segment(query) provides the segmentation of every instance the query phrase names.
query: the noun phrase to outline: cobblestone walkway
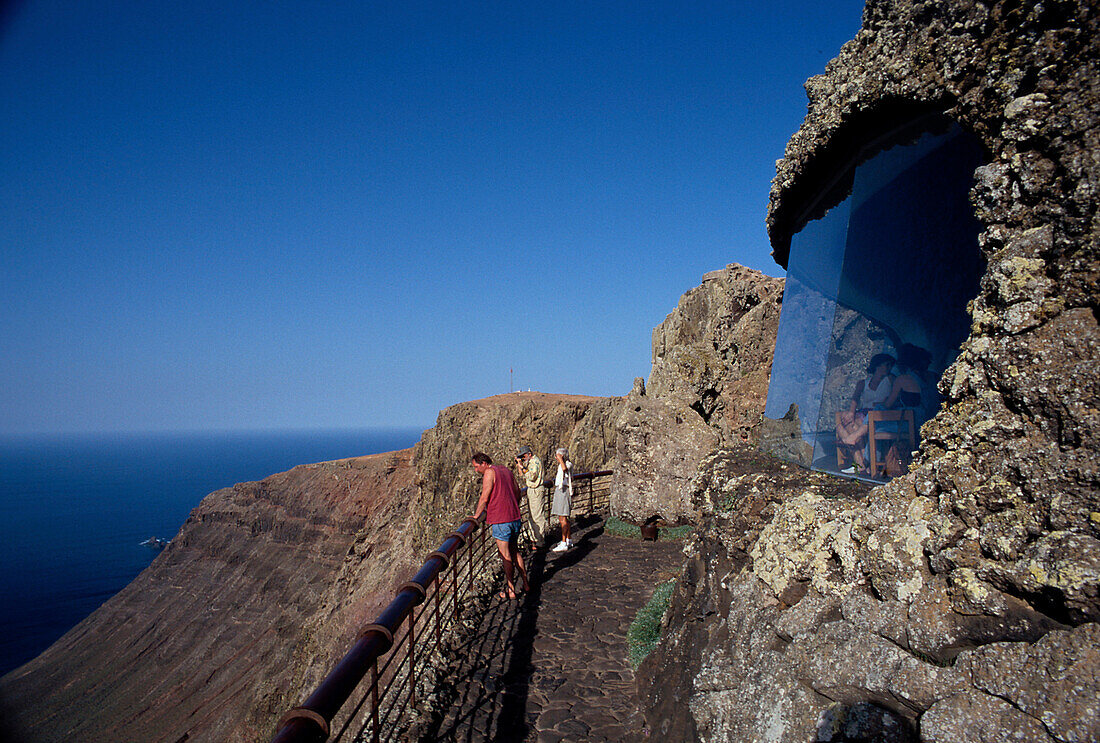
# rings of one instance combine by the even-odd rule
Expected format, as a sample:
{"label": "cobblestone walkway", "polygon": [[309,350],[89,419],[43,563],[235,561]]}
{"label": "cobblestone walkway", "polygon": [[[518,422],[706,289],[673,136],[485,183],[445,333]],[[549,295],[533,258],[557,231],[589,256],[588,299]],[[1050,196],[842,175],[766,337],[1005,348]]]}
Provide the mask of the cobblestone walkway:
{"label": "cobblestone walkway", "polygon": [[647,602],[656,586],[678,574],[681,561],[680,542],[645,542],[606,535],[602,521],[592,516],[574,528],[574,548],[561,554],[542,550],[527,558],[533,590],[514,601],[495,600],[469,643],[462,649],[463,665],[455,677],[460,680],[451,710],[422,740],[511,743],[557,743],[561,741],[648,741],[638,707],[633,672],[627,659],[626,632],[638,609]]}

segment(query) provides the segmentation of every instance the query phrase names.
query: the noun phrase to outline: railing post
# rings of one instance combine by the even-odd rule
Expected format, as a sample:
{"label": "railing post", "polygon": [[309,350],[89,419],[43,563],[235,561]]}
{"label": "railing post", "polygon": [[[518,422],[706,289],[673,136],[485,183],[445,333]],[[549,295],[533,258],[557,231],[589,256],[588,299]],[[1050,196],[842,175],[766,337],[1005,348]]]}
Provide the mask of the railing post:
{"label": "railing post", "polygon": [[372,725],[372,739],[373,743],[380,743],[379,716],[378,717],[379,698],[378,685],[379,681],[378,666],[378,661],[376,657],[372,664],[372,681],[371,685],[372,699],[372,707],[371,711]]}
{"label": "railing post", "polygon": [[[459,590],[460,588],[459,581],[461,562],[461,550],[455,554],[455,561],[452,567],[453,571],[452,579],[453,587],[454,614],[457,622],[459,607]],[[462,550],[467,543],[465,543],[458,549]]]}
{"label": "railing post", "polygon": [[440,577],[437,574],[435,581],[435,607],[434,611],[435,615],[436,641],[438,647],[440,646],[442,639],[441,616],[440,605],[441,601],[440,597],[441,583]]}
{"label": "railing post", "polygon": [[410,706],[415,707],[416,700],[415,695],[416,686],[415,669],[415,620],[416,612],[415,609],[409,613],[409,622],[408,633],[409,645],[408,649],[409,665],[408,677],[410,686],[409,690],[410,694]]}
{"label": "railing post", "polygon": [[[473,573],[474,567],[474,545],[473,543],[475,535],[471,535],[471,540],[469,556],[468,571],[469,578],[468,583],[468,595],[472,595],[473,589],[473,581],[474,577]],[[477,535],[477,539],[480,540],[480,535]]]}

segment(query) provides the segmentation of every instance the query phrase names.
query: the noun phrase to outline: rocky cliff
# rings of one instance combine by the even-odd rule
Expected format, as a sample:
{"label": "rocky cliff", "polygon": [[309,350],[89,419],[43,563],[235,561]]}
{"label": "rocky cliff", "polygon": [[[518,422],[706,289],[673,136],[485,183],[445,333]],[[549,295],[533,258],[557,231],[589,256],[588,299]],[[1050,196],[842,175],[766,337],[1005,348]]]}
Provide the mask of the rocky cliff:
{"label": "rocky cliff", "polygon": [[[167,548],[134,581],[37,658],[4,677],[0,689],[8,741],[177,741],[189,734],[189,740],[256,741],[270,734],[272,719],[297,702],[303,688],[313,685],[349,643],[356,628],[389,602],[395,578],[412,567],[407,525],[407,504],[415,498],[412,450],[299,467],[258,482],[241,484],[210,494],[193,512]],[[378,563],[393,565],[396,571],[377,571]]]}
{"label": "rocky cliff", "polygon": [[417,543],[420,547],[433,549],[439,538],[475,507],[479,481],[470,466],[470,457],[477,451],[484,451],[497,463],[511,465],[521,445],[528,445],[543,462],[547,477],[554,476],[553,453],[559,447],[567,447],[576,472],[606,469],[615,465],[616,435],[613,418],[619,404],[618,399],[524,392],[456,404],[442,411],[434,428],[426,432],[416,448],[417,480],[420,493]]}
{"label": "rocky cliff", "polygon": [[[1100,741],[1100,630],[1100,325],[1100,220],[1100,34],[1096,3],[870,0],[861,30],[821,75],[808,81],[809,112],[781,162],[773,185],[769,225],[777,260],[785,265],[789,240],[810,202],[860,146],[891,127],[932,110],[947,116],[981,139],[990,160],[977,170],[971,196],[982,227],[980,245],[988,266],[971,309],[972,332],[938,386],[945,406],[924,428],[922,450],[909,474],[858,498],[837,497],[746,469],[731,452],[705,464],[693,489],[707,522],[669,617],[669,633],[649,665],[650,724],[673,739],[716,741],[983,740]],[[750,520],[735,512],[750,507]]]}
{"label": "rocky cliff", "polygon": [[616,455],[617,466],[612,487],[612,511],[629,519],[642,520],[657,514],[669,523],[697,521],[699,514],[691,499],[691,483],[700,460],[722,443],[748,444],[756,439],[763,415],[784,282],[736,264],[704,275],[701,285],[685,293],[672,313],[653,331],[652,368],[648,386],[638,381],[632,393],[615,407]]}
{"label": "rocky cliff", "polygon": [[766,400],[784,282],[735,263],[704,275],[700,286],[685,293],[672,313],[652,333],[652,367],[647,386],[649,395],[692,409],[728,443],[749,443],[760,424]]}
{"label": "rocky cliff", "polygon": [[298,467],[258,482],[241,484],[207,495],[161,555],[134,581],[36,659],[0,679],[0,739],[32,743],[52,741],[182,741],[239,742],[268,740],[279,717],[314,688],[350,645],[360,627],[372,620],[453,525],[472,511],[478,492],[468,461],[475,450],[484,450],[499,461],[509,460],[524,442],[544,454],[561,445],[568,446],[579,468],[605,468],[612,463],[614,432],[609,423],[610,399],[519,393],[460,404],[441,412],[436,427],[426,432],[416,449]]}

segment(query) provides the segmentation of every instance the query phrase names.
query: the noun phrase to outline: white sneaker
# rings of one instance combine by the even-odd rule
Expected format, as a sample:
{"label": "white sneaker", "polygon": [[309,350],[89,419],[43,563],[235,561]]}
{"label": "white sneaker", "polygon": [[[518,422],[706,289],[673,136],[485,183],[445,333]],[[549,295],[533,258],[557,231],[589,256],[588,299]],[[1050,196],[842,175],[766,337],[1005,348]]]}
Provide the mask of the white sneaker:
{"label": "white sneaker", "polygon": [[558,544],[550,550],[553,552],[562,552],[568,550],[570,545],[563,541]]}
{"label": "white sneaker", "polygon": [[574,545],[571,539],[566,539],[566,544],[567,548],[572,548]]}
{"label": "white sneaker", "polygon": [[841,473],[846,474],[855,474],[857,471],[857,467],[854,465],[840,470]]}

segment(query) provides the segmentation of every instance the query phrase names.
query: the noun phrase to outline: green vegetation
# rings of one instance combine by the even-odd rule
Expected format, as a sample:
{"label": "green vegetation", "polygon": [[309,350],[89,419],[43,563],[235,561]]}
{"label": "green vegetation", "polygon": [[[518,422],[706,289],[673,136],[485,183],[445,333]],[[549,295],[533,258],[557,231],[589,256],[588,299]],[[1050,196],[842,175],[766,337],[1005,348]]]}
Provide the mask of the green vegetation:
{"label": "green vegetation", "polygon": [[640,538],[639,527],[612,516],[605,521],[604,526],[605,532],[616,536],[630,538]]}
{"label": "green vegetation", "polygon": [[634,669],[638,666],[656,646],[660,637],[661,621],[670,604],[671,597],[675,584],[675,579],[658,586],[647,604],[640,609],[627,631],[628,659]]}
{"label": "green vegetation", "polygon": [[[638,526],[612,516],[607,519],[604,524],[605,533],[620,537],[641,539],[641,534]],[[683,539],[693,533],[695,527],[690,524],[673,527],[661,527],[658,538],[664,541],[675,541]]]}
{"label": "green vegetation", "polygon": [[660,536],[661,540],[676,541],[684,539],[691,535],[694,531],[695,527],[691,524],[681,525],[681,526],[665,528],[660,531]]}

